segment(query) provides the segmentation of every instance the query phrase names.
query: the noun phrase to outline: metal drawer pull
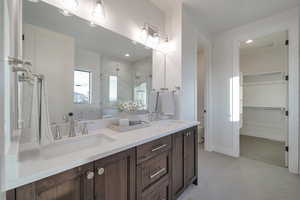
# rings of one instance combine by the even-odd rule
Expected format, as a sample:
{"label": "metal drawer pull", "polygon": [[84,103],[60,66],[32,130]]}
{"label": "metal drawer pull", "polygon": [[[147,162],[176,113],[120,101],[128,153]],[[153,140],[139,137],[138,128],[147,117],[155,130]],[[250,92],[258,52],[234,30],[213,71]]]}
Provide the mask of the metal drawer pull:
{"label": "metal drawer pull", "polygon": [[152,153],[153,152],[157,151],[168,146],[167,144],[164,144],[156,148],[152,149]]}
{"label": "metal drawer pull", "polygon": [[166,171],[166,168],[163,168],[161,169],[155,173],[151,175],[150,174],[150,179],[152,179],[159,175],[165,171]]}
{"label": "metal drawer pull", "polygon": [[103,175],[105,171],[105,169],[103,168],[99,168],[98,171],[98,175]]}
{"label": "metal drawer pull", "polygon": [[94,178],[94,172],[90,171],[88,172],[87,173],[87,179],[89,179],[89,180]]}

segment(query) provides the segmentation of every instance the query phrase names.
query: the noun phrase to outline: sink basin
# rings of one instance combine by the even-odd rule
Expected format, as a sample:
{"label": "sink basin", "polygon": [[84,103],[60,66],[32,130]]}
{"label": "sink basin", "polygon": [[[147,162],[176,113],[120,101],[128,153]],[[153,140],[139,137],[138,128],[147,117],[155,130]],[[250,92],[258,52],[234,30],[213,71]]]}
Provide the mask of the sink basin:
{"label": "sink basin", "polygon": [[64,139],[60,141],[58,141],[53,144],[48,145],[40,149],[40,155],[46,159],[50,159],[58,156],[62,156],[79,151],[86,149],[103,145],[115,141],[115,139],[103,134],[99,134],[97,135],[93,135],[77,137]]}

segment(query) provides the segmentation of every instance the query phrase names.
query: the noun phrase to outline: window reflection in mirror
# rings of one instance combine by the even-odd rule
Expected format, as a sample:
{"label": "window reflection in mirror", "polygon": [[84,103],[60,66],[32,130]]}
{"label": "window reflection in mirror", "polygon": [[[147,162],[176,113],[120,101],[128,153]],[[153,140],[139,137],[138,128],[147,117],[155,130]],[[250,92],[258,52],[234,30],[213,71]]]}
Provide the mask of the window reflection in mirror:
{"label": "window reflection in mirror", "polygon": [[90,87],[91,79],[91,72],[78,70],[75,70],[74,73],[74,103],[77,104],[90,104],[91,102],[91,90],[90,92],[91,86]]}
{"label": "window reflection in mirror", "polygon": [[112,103],[117,101],[118,97],[118,80],[117,76],[109,76],[109,101]]}

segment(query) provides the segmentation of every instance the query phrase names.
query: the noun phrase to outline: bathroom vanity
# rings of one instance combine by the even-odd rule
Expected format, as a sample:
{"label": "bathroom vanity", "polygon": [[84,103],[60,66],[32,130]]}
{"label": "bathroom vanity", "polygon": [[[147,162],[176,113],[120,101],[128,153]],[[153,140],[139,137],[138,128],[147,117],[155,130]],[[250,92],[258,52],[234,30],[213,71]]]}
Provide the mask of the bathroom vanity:
{"label": "bathroom vanity", "polygon": [[[197,172],[197,153],[198,149],[197,136],[197,123],[187,123],[174,121],[166,124],[159,122],[151,127],[126,133],[128,135],[140,134],[138,142],[133,137],[127,140],[126,150],[115,153],[102,158],[93,160],[81,165],[50,176],[44,177],[11,190],[7,194],[7,200],[95,200],[164,200],[169,200],[176,199],[189,185],[193,183],[197,185],[198,181]],[[158,127],[166,130],[155,133],[149,133]],[[64,163],[64,169],[69,168],[68,163]],[[101,155],[104,155],[105,144],[102,149]],[[78,157],[78,159],[89,160],[88,158]],[[88,157],[93,157],[97,155],[91,155]],[[55,162],[55,158],[53,158],[53,165]],[[79,151],[77,155],[82,155]]]}

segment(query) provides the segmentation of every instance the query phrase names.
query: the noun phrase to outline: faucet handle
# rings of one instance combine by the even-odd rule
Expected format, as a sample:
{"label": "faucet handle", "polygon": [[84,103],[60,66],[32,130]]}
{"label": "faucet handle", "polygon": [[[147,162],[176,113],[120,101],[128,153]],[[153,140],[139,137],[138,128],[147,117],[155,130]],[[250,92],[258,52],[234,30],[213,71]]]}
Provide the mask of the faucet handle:
{"label": "faucet handle", "polygon": [[54,140],[58,140],[62,139],[61,129],[60,125],[56,123],[52,123],[51,125],[54,129],[54,135],[53,133]]}
{"label": "faucet handle", "polygon": [[87,124],[89,123],[86,122],[82,124],[82,135],[88,135],[89,131],[88,130]]}

